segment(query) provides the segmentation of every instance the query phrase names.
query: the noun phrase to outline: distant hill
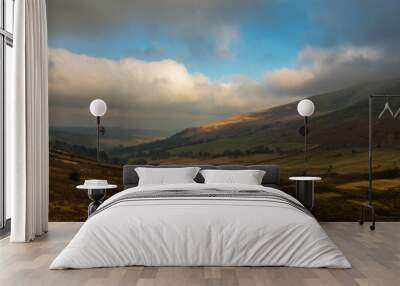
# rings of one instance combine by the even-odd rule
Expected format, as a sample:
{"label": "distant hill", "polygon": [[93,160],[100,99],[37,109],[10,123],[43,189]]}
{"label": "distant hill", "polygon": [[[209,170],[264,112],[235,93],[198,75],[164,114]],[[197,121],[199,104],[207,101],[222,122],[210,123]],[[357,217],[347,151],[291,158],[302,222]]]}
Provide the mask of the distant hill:
{"label": "distant hill", "polygon": [[[253,113],[244,114],[200,126],[188,128],[170,137],[157,141],[120,149],[117,154],[125,156],[139,152],[157,151],[167,151],[171,153],[190,152],[197,152],[220,153],[226,150],[240,150],[244,151],[264,147],[286,150],[301,149],[303,145],[303,139],[298,133],[298,128],[303,125],[302,118],[296,113],[297,101],[288,104]],[[316,112],[311,119],[310,144],[315,147],[334,148],[367,146],[368,126],[368,94],[400,94],[400,78],[356,85],[348,88],[309,97],[316,104]],[[400,141],[400,119],[375,122],[376,137],[375,144],[391,143]],[[374,114],[377,115],[383,107],[385,101],[380,101],[375,105]],[[391,101],[394,109],[400,107],[400,99]]]}
{"label": "distant hill", "polygon": [[[163,138],[171,134],[158,130],[133,129],[114,127],[106,127],[106,132],[101,138],[101,143],[104,149],[111,149],[116,147],[137,145]],[[93,128],[85,127],[55,127],[53,126],[49,128],[50,141],[58,141],[72,145],[83,145],[81,146],[92,148],[96,146],[96,130],[95,125]]]}

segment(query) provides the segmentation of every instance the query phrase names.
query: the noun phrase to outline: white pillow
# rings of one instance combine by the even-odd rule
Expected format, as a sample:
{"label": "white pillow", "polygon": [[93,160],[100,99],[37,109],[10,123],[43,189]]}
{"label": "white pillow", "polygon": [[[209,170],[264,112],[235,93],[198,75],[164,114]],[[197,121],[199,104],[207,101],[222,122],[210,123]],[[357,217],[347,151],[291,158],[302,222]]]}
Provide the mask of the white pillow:
{"label": "white pillow", "polygon": [[213,183],[221,183],[240,184],[257,185],[261,185],[264,176],[266,172],[261,170],[219,170],[212,169],[208,170],[203,170],[200,172],[204,178],[206,184]]}
{"label": "white pillow", "polygon": [[201,168],[197,167],[193,167],[173,168],[154,168],[138,167],[134,169],[138,175],[139,179],[138,186],[159,185],[171,184],[175,184],[194,183],[194,179]]}

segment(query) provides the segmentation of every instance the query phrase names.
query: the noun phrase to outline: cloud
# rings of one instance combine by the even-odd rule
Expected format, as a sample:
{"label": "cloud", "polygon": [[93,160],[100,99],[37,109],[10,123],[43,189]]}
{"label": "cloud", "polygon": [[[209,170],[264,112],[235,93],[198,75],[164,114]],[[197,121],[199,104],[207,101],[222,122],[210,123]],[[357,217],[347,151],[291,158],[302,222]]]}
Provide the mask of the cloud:
{"label": "cloud", "polygon": [[294,68],[282,68],[276,69],[266,72],[264,77],[270,93],[277,95],[281,94],[292,95],[310,95],[329,91],[346,87],[365,82],[396,77],[400,76],[400,71],[398,68],[400,62],[400,58],[397,54],[393,54],[380,47],[344,45],[330,48],[324,48],[311,46],[307,46],[299,53]]}
{"label": "cloud", "polygon": [[238,38],[238,34],[237,30],[232,27],[228,26],[222,26],[217,33],[218,34],[218,38],[216,48],[216,52],[219,57],[224,58],[229,58],[233,57],[233,55],[231,51],[231,46]]}
{"label": "cloud", "polygon": [[314,72],[309,68],[300,67],[302,68],[297,69],[283,68],[277,69],[266,73],[265,78],[268,84],[274,89],[279,90],[279,89],[294,90],[298,89],[304,86],[308,82],[312,80],[315,76]]}
{"label": "cloud", "polygon": [[293,36],[293,41],[297,40],[295,27],[303,25],[305,32],[301,34],[300,44],[328,47],[338,46],[350,43],[355,46],[379,46],[387,49],[400,50],[400,26],[398,22],[398,12],[400,8],[400,1],[396,0],[375,1],[371,0],[355,0],[315,1],[311,4],[307,1],[251,0],[145,0],[51,0],[47,2],[48,26],[50,38],[66,36],[94,39],[101,36],[113,37],[122,33],[132,32],[128,37],[135,37],[134,31],[145,34],[150,40],[162,37],[184,42],[191,53],[199,57],[212,55],[226,59],[232,57],[231,43],[240,36],[243,27],[260,27],[264,33],[259,37],[268,36],[274,33],[287,33],[286,27]]}
{"label": "cloud", "polygon": [[182,63],[169,59],[157,61],[145,61],[133,58],[117,60],[87,56],[73,53],[63,49],[50,49],[49,60],[49,84],[51,125],[91,125],[93,119],[88,111],[89,102],[97,97],[107,101],[110,108],[107,117],[108,124],[114,126],[135,127],[178,131],[177,130],[244,113],[261,110],[304,97],[331,91],[370,81],[389,78],[400,77],[400,56],[391,53],[380,47],[343,45],[330,48],[307,46],[299,52],[294,66],[275,69],[266,72],[261,80],[254,80],[240,75],[228,77],[222,80],[212,80],[202,73],[190,73]]}
{"label": "cloud", "polygon": [[50,37],[59,37],[65,35],[80,36],[84,38],[95,38],[101,36],[111,36],[116,33],[133,32],[128,36],[134,36],[136,32],[144,33],[151,39],[161,35],[168,38],[176,39],[185,43],[189,51],[199,57],[210,55],[225,58],[231,56],[230,46],[232,42],[239,34],[239,23],[248,19],[258,19],[262,22],[261,7],[267,6],[264,0],[249,0],[245,1],[239,0],[165,0],[161,1],[157,0],[111,0],[52,0],[47,2],[48,24]]}
{"label": "cloud", "polygon": [[355,45],[360,46],[369,45],[379,45],[387,47],[393,45],[397,46],[400,42],[400,27],[398,17],[398,12],[400,9],[400,2],[396,0],[375,1],[371,0],[355,0],[351,1],[345,0],[336,0],[334,1],[326,1],[316,5],[309,6],[312,17],[315,23],[322,29],[321,40],[327,44],[336,44],[346,42],[351,42]]}
{"label": "cloud", "polygon": [[89,102],[96,98],[101,98],[108,102],[110,111],[107,117],[108,123],[115,126],[150,128],[156,129],[175,130],[227,117],[236,114],[258,110],[289,101],[287,97],[275,97],[269,94],[264,84],[244,77],[227,79],[222,81],[214,81],[202,74],[190,74],[184,65],[173,60],[167,59],[159,61],[144,61],[132,58],[117,60],[106,59],[76,54],[63,49],[49,49],[49,87],[51,116],[50,120],[52,125],[90,125],[93,119],[88,112]]}
{"label": "cloud", "polygon": [[259,14],[260,8],[265,6],[265,1],[255,0],[242,1],[240,0],[222,0],[218,1],[210,0],[166,0],[162,1],[156,0],[149,0],[145,1],[139,0],[115,0],[111,1],[107,0],[52,0],[47,2],[47,9],[49,21],[49,28],[51,32],[55,32],[90,35],[94,32],[113,31],[120,31],[126,23],[131,23],[145,27],[154,31],[158,29],[181,31],[187,29],[193,30],[202,29],[206,29],[210,27],[218,27],[222,24],[230,25],[244,19],[244,18],[254,16]]}

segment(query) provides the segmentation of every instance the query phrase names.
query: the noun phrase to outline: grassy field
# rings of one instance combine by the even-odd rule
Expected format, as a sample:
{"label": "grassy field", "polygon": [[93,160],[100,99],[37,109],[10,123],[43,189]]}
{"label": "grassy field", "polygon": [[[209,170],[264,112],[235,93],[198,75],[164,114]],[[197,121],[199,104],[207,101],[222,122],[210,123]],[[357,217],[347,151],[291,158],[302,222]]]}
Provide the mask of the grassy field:
{"label": "grassy field", "polygon": [[[85,190],[79,190],[74,187],[80,184],[86,179],[97,178],[104,178],[113,184],[118,184],[121,188],[122,176],[122,167],[108,164],[97,164],[97,162],[73,156],[63,152],[53,152],[50,153],[50,174],[49,221],[82,221],[86,220],[87,214],[87,207],[90,201]],[[108,192],[108,196],[123,189],[120,188],[112,192]]]}
{"label": "grassy field", "polygon": [[[320,150],[311,150],[311,155],[307,168],[308,174],[323,176],[323,181],[316,184],[315,216],[320,220],[327,221],[345,221],[358,219],[361,203],[365,201],[368,184],[368,157],[365,149],[358,149]],[[58,151],[52,151],[50,155],[50,221],[81,221],[86,219],[89,200],[85,191],[75,189],[76,185],[82,183],[84,179],[97,178],[105,178],[111,183],[118,184],[120,188],[109,195],[121,190],[122,182],[122,167],[110,164],[99,164],[95,161],[74,156],[70,154]],[[397,220],[400,216],[400,158],[400,149],[384,149],[377,148],[374,152],[374,201],[380,220]],[[287,177],[302,174],[306,167],[302,155],[289,155],[274,153],[269,154],[258,154],[235,157],[200,158],[176,157],[160,160],[151,160],[147,159],[149,164],[261,164],[269,163],[281,165],[281,180],[282,190],[290,194],[294,194],[294,185]]]}
{"label": "grassy field", "polygon": [[[290,140],[281,140],[281,133],[280,135],[277,130],[276,132],[269,132],[268,136],[271,138],[264,139],[266,136],[264,132],[260,132],[245,136],[239,137],[219,139],[211,142],[208,142],[192,145],[175,148],[170,150],[171,153],[176,154],[183,152],[191,151],[195,153],[202,152],[208,152],[212,154],[220,154],[227,150],[244,149],[244,147],[247,149],[255,148],[260,146],[260,142],[265,142],[265,146],[267,146],[272,150],[279,148],[282,150],[302,150],[304,143],[300,138],[296,138],[300,140],[294,140],[291,137]],[[275,135],[280,137],[274,138]],[[288,142],[283,144],[282,141]]]}

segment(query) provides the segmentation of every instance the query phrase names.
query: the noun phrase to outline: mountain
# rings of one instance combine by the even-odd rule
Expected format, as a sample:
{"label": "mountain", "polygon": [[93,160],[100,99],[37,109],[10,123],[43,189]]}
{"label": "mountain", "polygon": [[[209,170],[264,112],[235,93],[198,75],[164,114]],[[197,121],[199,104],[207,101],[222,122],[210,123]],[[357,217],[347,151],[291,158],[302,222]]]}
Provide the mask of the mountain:
{"label": "mountain", "polygon": [[[101,144],[105,149],[109,149],[122,146],[130,146],[139,144],[164,138],[170,134],[166,132],[157,130],[137,129],[133,129],[114,127],[106,127],[105,134],[101,136]],[[96,147],[96,128],[82,127],[59,127],[51,126],[49,130],[50,141],[57,141],[73,145],[81,145],[87,147]]]}
{"label": "mountain", "polygon": [[[188,128],[170,137],[157,141],[120,149],[120,154],[127,156],[141,152],[167,152],[178,154],[184,152],[220,154],[228,150],[236,150],[247,151],[261,148],[278,149],[282,151],[299,150],[303,147],[303,138],[299,135],[298,130],[303,123],[302,119],[297,112],[297,101],[288,104],[271,108],[263,111],[239,115],[200,126]],[[368,94],[400,94],[400,79],[392,79],[361,84],[328,93],[320,94],[309,97],[315,104],[317,110],[310,120],[310,143],[312,147],[330,148],[357,147],[365,147],[368,143]],[[400,141],[400,130],[398,126],[399,120],[383,119],[374,123],[375,137],[375,144],[388,144]],[[384,106],[385,100],[376,99],[373,112],[376,117]],[[391,100],[393,109],[400,107],[400,98]]]}

